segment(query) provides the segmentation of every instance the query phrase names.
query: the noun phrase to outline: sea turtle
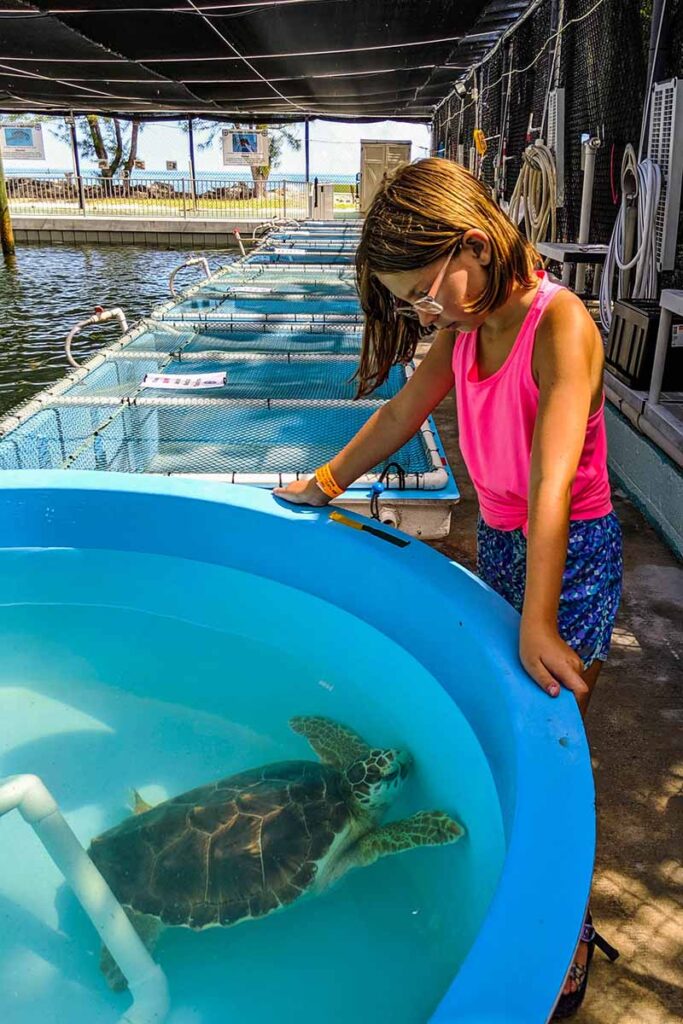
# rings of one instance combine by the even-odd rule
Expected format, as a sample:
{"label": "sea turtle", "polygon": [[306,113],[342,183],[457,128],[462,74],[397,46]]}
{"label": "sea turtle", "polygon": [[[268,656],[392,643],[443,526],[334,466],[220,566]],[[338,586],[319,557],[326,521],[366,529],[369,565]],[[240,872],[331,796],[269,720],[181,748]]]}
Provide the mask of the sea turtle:
{"label": "sea turtle", "polygon": [[[136,795],[135,815],[94,839],[88,852],[151,951],[163,926],[183,926],[198,930],[218,925],[229,926],[282,909],[304,895],[319,893],[351,868],[369,865],[383,856],[422,846],[450,844],[462,836],[464,828],[443,811],[424,811],[383,826],[378,823],[400,789],[413,761],[408,753],[397,749],[373,749],[351,729],[323,717],[304,716],[291,719],[290,728],[306,738],[321,761],[286,761],[251,770],[202,786],[151,808]],[[126,987],[125,979],[105,947],[100,964],[110,986],[118,991]]]}

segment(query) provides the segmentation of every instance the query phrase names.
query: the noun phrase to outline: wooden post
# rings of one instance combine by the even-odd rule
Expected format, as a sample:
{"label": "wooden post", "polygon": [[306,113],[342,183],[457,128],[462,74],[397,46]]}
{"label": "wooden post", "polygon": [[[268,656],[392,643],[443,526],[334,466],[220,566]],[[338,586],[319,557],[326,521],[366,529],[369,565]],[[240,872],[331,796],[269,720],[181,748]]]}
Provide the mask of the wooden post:
{"label": "wooden post", "polygon": [[4,172],[4,167],[2,158],[1,147],[0,148],[0,239],[3,253],[6,257],[15,255],[15,245]]}

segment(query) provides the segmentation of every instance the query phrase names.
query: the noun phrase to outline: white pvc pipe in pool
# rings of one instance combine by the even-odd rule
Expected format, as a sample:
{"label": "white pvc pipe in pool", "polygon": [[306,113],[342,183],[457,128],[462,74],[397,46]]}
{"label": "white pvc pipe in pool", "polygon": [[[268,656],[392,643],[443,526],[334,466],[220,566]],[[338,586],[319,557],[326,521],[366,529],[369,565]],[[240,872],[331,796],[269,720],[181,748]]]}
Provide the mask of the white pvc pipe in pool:
{"label": "white pvc pipe in pool", "polygon": [[168,985],[164,973],[152,958],[117,900],[62,815],[55,800],[37,775],[23,774],[0,779],[0,817],[15,808],[33,828],[52,859],[72,889],[127,981],[133,1000],[131,1007],[120,1019],[119,1024],[162,1024],[169,1011]]}

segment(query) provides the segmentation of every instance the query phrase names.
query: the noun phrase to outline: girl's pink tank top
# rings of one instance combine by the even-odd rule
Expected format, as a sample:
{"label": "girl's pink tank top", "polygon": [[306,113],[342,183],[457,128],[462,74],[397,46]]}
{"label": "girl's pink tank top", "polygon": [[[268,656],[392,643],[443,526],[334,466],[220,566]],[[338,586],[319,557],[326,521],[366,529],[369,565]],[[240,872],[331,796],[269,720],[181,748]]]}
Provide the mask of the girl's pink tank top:
{"label": "girl's pink tank top", "polygon": [[[479,381],[477,363],[477,331],[458,335],[454,346],[453,359],[460,446],[464,460],[478,495],[482,517],[489,526],[506,531],[527,527],[532,443],[539,402],[539,390],[532,373],[532,358],[537,326],[545,308],[562,286],[551,281],[545,272],[539,271],[540,284],[511,351],[502,367],[489,377]],[[571,494],[570,518],[574,520],[598,518],[608,514],[612,509],[607,467],[607,448],[603,399],[601,407],[588,418],[584,445]]]}

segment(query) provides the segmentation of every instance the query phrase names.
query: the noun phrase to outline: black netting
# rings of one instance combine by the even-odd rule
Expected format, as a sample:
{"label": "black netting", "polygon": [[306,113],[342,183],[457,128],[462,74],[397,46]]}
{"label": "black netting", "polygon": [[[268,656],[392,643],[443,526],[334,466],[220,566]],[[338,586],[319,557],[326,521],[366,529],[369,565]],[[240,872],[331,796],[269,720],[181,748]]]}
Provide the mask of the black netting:
{"label": "black netting", "polygon": [[565,240],[575,240],[578,236],[583,178],[581,167],[582,133],[588,133],[601,139],[596,161],[591,224],[591,242],[609,242],[620,200],[619,187],[621,162],[626,144],[631,143],[637,151],[640,134],[647,67],[647,48],[649,36],[649,19],[641,16],[642,3],[631,0],[606,0],[596,9],[596,0],[574,0],[568,5],[572,18],[583,19],[568,27],[562,38],[561,63],[561,84],[566,88],[565,173],[565,203],[560,225]]}
{"label": "black netting", "polygon": [[[663,58],[663,79],[677,78],[683,77],[683,0],[669,0],[671,33],[666,40]],[[683,203],[682,201],[678,230],[678,240],[674,270],[661,274],[660,281],[662,288],[672,288],[683,289]],[[679,145],[683,144],[679,139]]]}
{"label": "black netting", "polygon": [[[583,183],[581,138],[584,133],[601,138],[596,161],[590,241],[608,243],[620,201],[620,169],[625,146],[629,142],[638,148],[645,95],[652,0],[546,0],[533,9],[533,13],[518,24],[466,82],[469,93],[462,99],[454,93],[437,111],[434,123],[434,149],[453,159],[458,159],[458,146],[467,167],[477,125],[484,131],[489,149],[477,168],[481,178],[502,200],[509,200],[518,175],[525,146],[540,136],[547,140],[549,88],[565,88],[565,195],[558,211],[558,241],[577,241]],[[667,29],[662,38],[662,79],[683,76],[683,0],[669,0]],[[676,271],[661,276],[664,288],[683,285],[683,234],[681,230]],[[562,15],[562,31],[557,37],[557,18]]]}

